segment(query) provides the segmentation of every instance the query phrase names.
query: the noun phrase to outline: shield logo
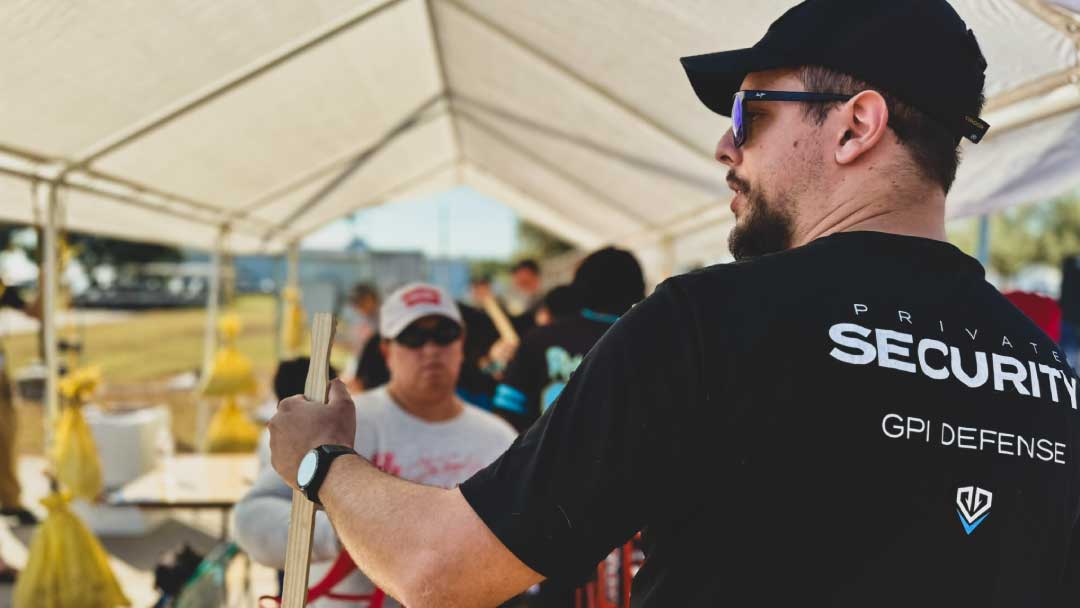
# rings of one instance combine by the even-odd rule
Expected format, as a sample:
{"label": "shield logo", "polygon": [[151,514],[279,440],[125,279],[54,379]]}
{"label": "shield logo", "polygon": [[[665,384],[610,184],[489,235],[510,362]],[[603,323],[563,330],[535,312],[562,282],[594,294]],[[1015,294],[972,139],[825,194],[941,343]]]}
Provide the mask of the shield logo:
{"label": "shield logo", "polygon": [[958,487],[956,500],[957,512],[965,531],[969,535],[988,517],[992,502],[992,492],[974,486]]}

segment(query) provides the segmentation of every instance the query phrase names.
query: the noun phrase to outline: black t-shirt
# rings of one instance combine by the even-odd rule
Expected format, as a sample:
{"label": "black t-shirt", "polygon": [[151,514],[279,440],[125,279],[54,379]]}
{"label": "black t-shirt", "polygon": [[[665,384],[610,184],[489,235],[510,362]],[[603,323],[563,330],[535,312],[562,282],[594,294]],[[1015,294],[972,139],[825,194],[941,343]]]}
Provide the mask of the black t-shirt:
{"label": "black t-shirt", "polygon": [[490,410],[497,382],[480,368],[480,362],[500,336],[494,324],[483,310],[458,301],[458,305],[465,326],[464,361],[459,375],[458,386],[459,395],[467,401],[482,408]]}
{"label": "black t-shirt", "polygon": [[353,376],[359,380],[365,391],[380,387],[390,381],[390,373],[385,358],[382,353],[381,347],[382,337],[377,331],[367,341],[357,357],[356,366]]}
{"label": "black t-shirt", "polygon": [[704,270],[670,280],[613,326],[591,351],[557,401],[503,456],[460,487],[467,500],[503,543],[525,563],[545,576],[582,576],[610,551],[644,527],[648,558],[634,581],[633,606],[1051,606],[1068,578],[1080,488],[1076,376],[1052,341],[985,281],[980,265],[947,243],[864,231],[832,235],[795,250]]}
{"label": "black t-shirt", "polygon": [[494,410],[522,431],[532,425],[555,400],[587,353],[617,318],[587,310],[579,314],[533,330],[525,336],[495,393]]}

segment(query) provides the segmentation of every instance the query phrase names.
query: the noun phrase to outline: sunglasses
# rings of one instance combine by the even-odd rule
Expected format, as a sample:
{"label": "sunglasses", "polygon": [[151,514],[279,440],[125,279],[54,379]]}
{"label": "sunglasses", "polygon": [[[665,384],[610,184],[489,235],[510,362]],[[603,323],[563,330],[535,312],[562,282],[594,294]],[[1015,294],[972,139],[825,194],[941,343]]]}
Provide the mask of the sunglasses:
{"label": "sunglasses", "polygon": [[433,326],[426,327],[413,323],[400,332],[394,341],[401,345],[411,349],[421,348],[429,342],[433,342],[440,346],[446,346],[458,340],[462,334],[462,327],[449,319],[441,320]]}
{"label": "sunglasses", "polygon": [[750,122],[747,118],[745,105],[747,101],[781,101],[804,102],[837,102],[850,100],[854,95],[820,93],[759,90],[746,90],[735,92],[731,115],[735,148],[741,147],[748,140]]}

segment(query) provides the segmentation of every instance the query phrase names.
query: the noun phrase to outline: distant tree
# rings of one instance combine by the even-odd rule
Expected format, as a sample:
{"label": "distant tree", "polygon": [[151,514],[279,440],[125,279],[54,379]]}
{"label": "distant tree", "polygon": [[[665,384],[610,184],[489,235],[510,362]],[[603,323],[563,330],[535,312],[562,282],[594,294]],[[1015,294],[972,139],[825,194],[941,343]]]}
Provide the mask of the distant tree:
{"label": "distant tree", "polygon": [[181,251],[174,247],[163,245],[137,242],[77,233],[68,233],[67,238],[69,246],[75,248],[77,257],[85,268],[93,268],[103,265],[112,265],[133,263],[137,264],[151,262],[177,262],[183,259]]}
{"label": "distant tree", "polygon": [[532,258],[539,260],[559,255],[570,251],[574,249],[573,245],[537,226],[526,221],[519,221],[517,228],[517,234],[518,244],[513,257],[517,259]]}
{"label": "distant tree", "polygon": [[[993,215],[990,224],[990,266],[1003,276],[1012,276],[1028,265],[1040,263],[1058,267],[1065,258],[1080,254],[1080,192],[1041,203],[1004,210]],[[950,241],[966,252],[973,255],[978,251],[978,220],[970,220],[954,226],[949,235]]]}
{"label": "distant tree", "polygon": [[[105,264],[142,263],[164,261],[180,261],[183,257],[180,250],[170,246],[138,242],[81,233],[69,232],[64,235],[68,246],[75,250],[76,257],[84,267],[89,269]],[[16,247],[23,248],[31,260],[38,262],[38,249],[36,245],[41,242],[42,237],[40,229],[16,224],[0,224],[0,251]],[[26,238],[26,231],[37,231],[37,238]]]}
{"label": "distant tree", "polygon": [[469,261],[470,278],[485,278],[493,281],[497,277],[502,274],[508,272],[510,265],[506,260],[486,259],[477,259]]}

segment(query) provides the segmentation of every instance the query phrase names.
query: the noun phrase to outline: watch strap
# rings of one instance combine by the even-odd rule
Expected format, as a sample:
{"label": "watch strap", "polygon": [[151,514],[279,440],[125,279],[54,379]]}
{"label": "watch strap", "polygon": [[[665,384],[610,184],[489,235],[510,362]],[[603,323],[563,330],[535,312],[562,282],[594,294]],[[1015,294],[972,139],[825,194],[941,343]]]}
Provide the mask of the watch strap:
{"label": "watch strap", "polygon": [[322,504],[318,497],[318,493],[333,461],[338,457],[347,454],[358,454],[355,450],[346,446],[329,444],[319,446],[315,449],[319,454],[316,466],[316,470],[310,482],[301,489],[309,500],[314,503],[321,506]]}

